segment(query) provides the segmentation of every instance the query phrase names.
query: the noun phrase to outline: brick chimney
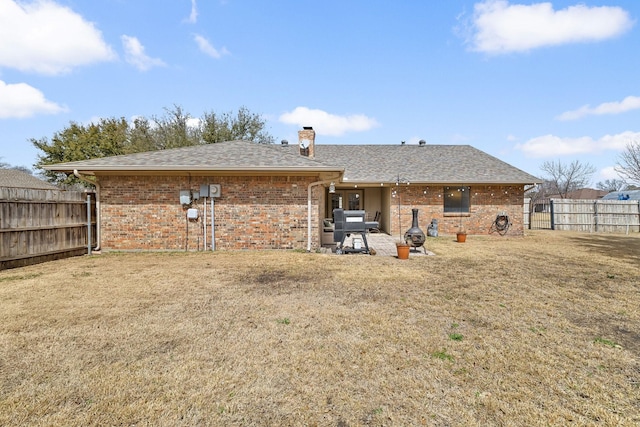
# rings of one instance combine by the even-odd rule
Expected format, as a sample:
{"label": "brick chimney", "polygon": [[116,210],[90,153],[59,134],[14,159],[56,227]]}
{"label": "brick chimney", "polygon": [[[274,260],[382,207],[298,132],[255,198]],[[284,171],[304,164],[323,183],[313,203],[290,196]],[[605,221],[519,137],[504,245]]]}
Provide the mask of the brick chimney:
{"label": "brick chimney", "polygon": [[312,127],[303,127],[303,130],[298,131],[299,142],[299,146],[300,154],[308,157],[313,158],[314,156],[315,132]]}

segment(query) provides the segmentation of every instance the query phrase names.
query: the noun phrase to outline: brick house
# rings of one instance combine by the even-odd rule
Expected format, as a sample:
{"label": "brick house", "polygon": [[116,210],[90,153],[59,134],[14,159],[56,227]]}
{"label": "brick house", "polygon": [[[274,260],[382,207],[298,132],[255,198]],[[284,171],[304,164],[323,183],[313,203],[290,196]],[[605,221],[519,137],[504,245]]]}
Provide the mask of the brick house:
{"label": "brick house", "polygon": [[323,219],[332,217],[333,208],[364,209],[370,217],[379,212],[381,231],[396,236],[411,226],[412,208],[419,208],[420,226],[425,229],[432,219],[438,220],[440,234],[453,234],[462,226],[471,234],[488,234],[497,214],[506,213],[511,221],[510,234],[523,234],[523,203],[525,186],[539,182],[537,178],[468,145],[429,145],[421,141],[420,145],[316,145],[313,128],[300,130],[298,144],[270,145],[236,141],[80,161],[46,166],[48,170],[70,173],[95,179],[99,218],[99,247],[108,250],[286,249],[313,249],[321,246]]}

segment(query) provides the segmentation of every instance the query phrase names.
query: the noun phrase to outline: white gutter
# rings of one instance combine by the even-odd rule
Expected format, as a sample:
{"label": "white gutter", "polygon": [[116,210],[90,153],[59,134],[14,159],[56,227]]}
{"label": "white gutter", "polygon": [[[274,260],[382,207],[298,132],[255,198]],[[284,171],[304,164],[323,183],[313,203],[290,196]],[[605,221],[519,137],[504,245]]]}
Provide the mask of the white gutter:
{"label": "white gutter", "polygon": [[97,181],[95,182],[89,180],[79,173],[77,169],[74,169],[73,173],[76,177],[82,181],[90,184],[96,187],[96,192],[96,246],[93,251],[99,251],[101,248],[101,224],[100,201],[100,186]]}
{"label": "white gutter", "polygon": [[308,219],[307,217],[308,225],[308,233],[307,252],[311,252],[312,232],[311,221],[312,215],[311,210],[312,212],[312,187],[326,184],[340,180],[337,176],[336,178],[320,181],[313,182],[309,184],[308,189]]}

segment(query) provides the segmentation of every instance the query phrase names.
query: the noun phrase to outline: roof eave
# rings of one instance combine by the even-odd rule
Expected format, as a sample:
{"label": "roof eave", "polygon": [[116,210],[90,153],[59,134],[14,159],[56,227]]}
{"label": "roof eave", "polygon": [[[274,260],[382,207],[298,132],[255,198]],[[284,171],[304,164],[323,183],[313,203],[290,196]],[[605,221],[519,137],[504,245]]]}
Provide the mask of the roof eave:
{"label": "roof eave", "polygon": [[335,172],[344,173],[344,168],[326,167],[224,167],[196,166],[183,165],[163,167],[133,166],[100,166],[88,167],[69,165],[50,165],[42,167],[44,169],[56,172],[72,172],[76,171],[86,174],[92,174],[96,172],[190,172],[194,171],[207,172],[303,172]]}
{"label": "roof eave", "polygon": [[[421,180],[419,181],[409,180],[408,184],[421,185],[532,185],[542,182],[540,181],[467,181],[452,180],[444,181],[425,181]],[[344,184],[363,185],[378,185],[382,184],[387,185],[394,185],[397,183],[392,180],[382,180],[378,181],[366,180],[357,180],[343,179],[341,183]],[[407,182],[405,181],[401,184],[407,184]]]}

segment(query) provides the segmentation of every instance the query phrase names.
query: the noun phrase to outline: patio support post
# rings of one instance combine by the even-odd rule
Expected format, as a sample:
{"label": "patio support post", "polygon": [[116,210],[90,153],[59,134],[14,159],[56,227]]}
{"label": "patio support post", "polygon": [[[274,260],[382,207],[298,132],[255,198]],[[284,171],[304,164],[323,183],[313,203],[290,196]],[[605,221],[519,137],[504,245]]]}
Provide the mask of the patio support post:
{"label": "patio support post", "polygon": [[307,245],[307,252],[311,252],[312,236],[312,229],[311,225],[312,213],[312,188],[316,186],[327,184],[332,183],[330,182],[338,181],[338,177],[331,179],[313,182],[309,184],[308,188],[307,225],[307,236],[308,240]]}
{"label": "patio support post", "polygon": [[86,202],[87,208],[87,251],[88,255],[92,255],[92,233],[91,231],[92,227],[91,220],[92,222],[91,213],[91,198],[90,194],[87,194],[87,198]]}

